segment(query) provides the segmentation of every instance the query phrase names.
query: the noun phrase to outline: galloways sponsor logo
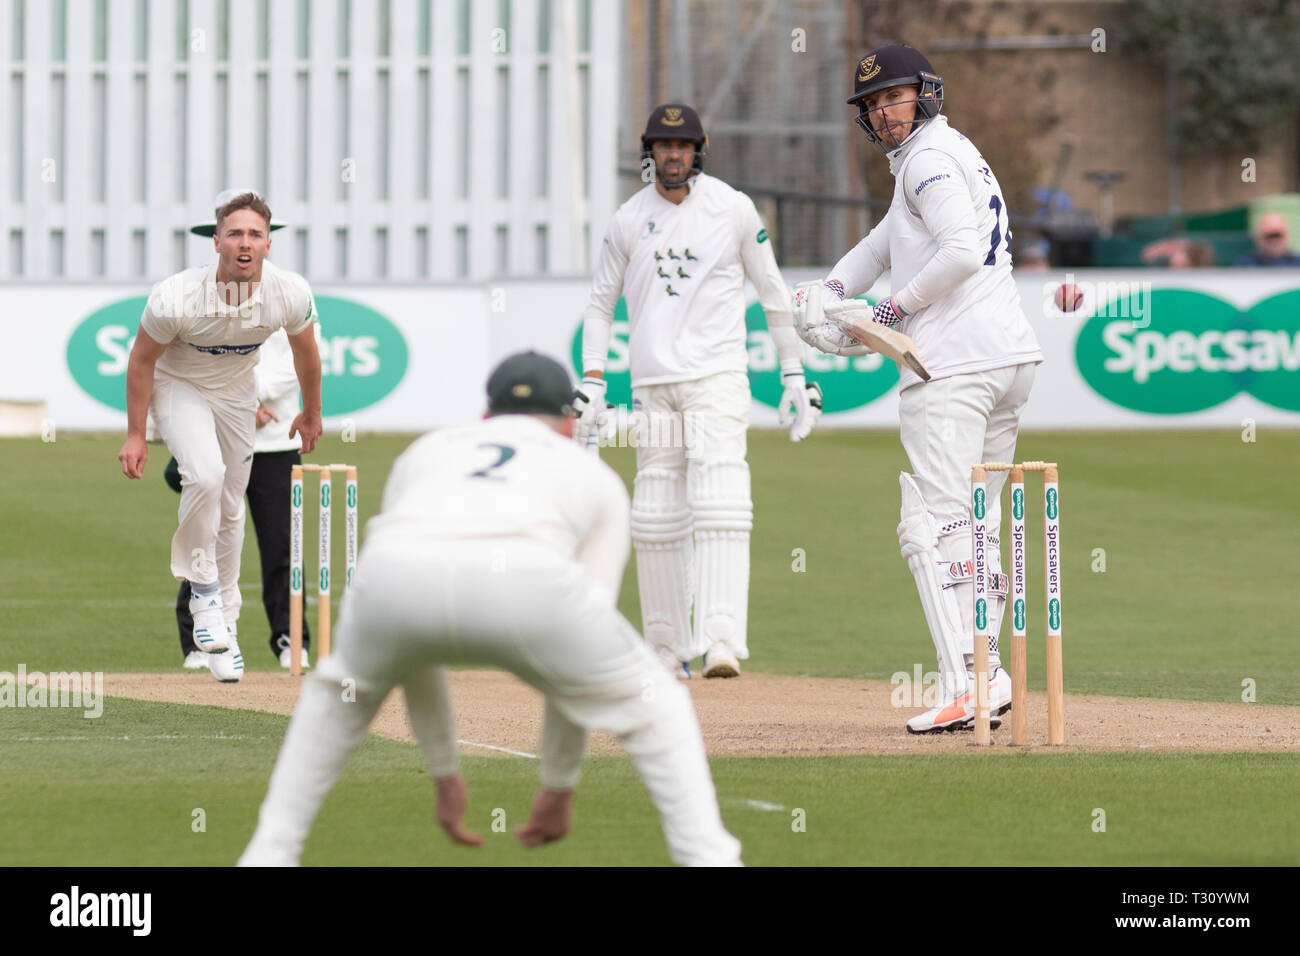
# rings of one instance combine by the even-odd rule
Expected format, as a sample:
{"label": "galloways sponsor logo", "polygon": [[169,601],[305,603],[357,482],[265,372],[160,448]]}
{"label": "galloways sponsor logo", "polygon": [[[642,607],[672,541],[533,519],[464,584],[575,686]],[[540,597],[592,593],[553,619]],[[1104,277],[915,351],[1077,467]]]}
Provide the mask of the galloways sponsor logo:
{"label": "galloways sponsor logo", "polygon": [[28,672],[25,664],[20,664],[16,673],[0,670],[0,708],[51,708],[82,709],[85,719],[99,718],[103,712],[103,690],[104,676],[102,672]]}
{"label": "galloways sponsor logo", "polygon": [[938,181],[951,178],[950,174],[945,173],[943,174],[937,174],[929,178],[924,180],[915,188],[914,195],[918,196],[926,187]]}
{"label": "galloways sponsor logo", "polygon": [[[409,351],[400,330],[381,313],[351,300],[328,296],[316,296],[317,338],[322,364],[322,398],[325,414],[330,416],[350,413],[377,403],[391,393],[405,376]],[[72,332],[66,350],[66,362],[72,378],[89,396],[112,408],[125,412],[125,384],[128,361],[140,318],[147,300],[144,296],[125,299],[103,307],[84,319]]]}
{"label": "galloways sponsor logo", "polygon": [[1278,408],[1300,412],[1300,386],[1295,372],[1300,371],[1300,290],[1287,291],[1259,302],[1244,312],[1214,296],[1186,289],[1157,289],[1150,294],[1149,321],[1146,325],[1118,317],[1121,303],[1111,302],[1096,311],[1079,332],[1075,352],[1081,376],[1099,395],[1127,409],[1158,414],[1181,414],[1212,408],[1243,392]]}
{"label": "galloways sponsor logo", "polygon": [[[896,364],[878,354],[857,357],[835,356],[807,349],[805,370],[809,379],[823,387],[825,413],[846,412],[868,405],[891,390],[899,378]],[[746,312],[748,371],[752,395],[756,402],[774,408],[778,407],[783,392],[777,354],[768,331],[765,315],[760,304],[752,303]],[[629,324],[625,300],[620,299],[615,308],[605,375],[608,402],[628,408],[632,405],[629,356]],[[580,379],[582,372],[581,347],[582,327],[579,322],[571,342],[572,366]]]}
{"label": "galloways sponsor logo", "polygon": [[78,885],[73,885],[68,893],[56,893],[51,898],[50,926],[64,928],[87,927],[128,927],[134,936],[148,936],[151,931],[151,915],[152,901],[150,893],[103,893],[83,892]]}

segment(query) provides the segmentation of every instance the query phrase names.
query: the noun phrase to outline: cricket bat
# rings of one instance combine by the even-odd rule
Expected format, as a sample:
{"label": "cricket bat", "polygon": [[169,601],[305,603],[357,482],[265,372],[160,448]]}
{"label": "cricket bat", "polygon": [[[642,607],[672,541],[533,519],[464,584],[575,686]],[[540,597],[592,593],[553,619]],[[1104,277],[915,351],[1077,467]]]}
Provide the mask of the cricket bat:
{"label": "cricket bat", "polygon": [[928,381],[932,378],[917,352],[915,344],[910,337],[896,330],[880,324],[869,318],[870,310],[844,310],[832,319],[851,337],[860,344],[899,363],[904,363],[924,381]]}

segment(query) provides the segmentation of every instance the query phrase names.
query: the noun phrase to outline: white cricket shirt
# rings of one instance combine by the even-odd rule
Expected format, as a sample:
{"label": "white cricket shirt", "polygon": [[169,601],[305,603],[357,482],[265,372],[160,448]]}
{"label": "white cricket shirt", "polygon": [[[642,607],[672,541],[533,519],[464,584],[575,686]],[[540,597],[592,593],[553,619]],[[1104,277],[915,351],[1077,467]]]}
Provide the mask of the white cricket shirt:
{"label": "white cricket shirt", "polygon": [[[975,146],[941,115],[927,122],[888,157],[897,184],[887,216],[833,268],[828,278],[842,282],[847,299],[866,292],[886,269],[890,269],[891,295],[908,314],[897,327],[912,338],[933,379],[1044,361],[1037,339],[1023,311],[1012,274],[1011,241],[1007,210],[997,179]],[[900,390],[922,380],[904,364],[900,368]]]}
{"label": "white cricket shirt", "polygon": [[750,197],[717,179],[702,173],[692,179],[689,194],[679,205],[662,198],[653,184],[646,185],[618,209],[608,227],[594,274],[590,301],[584,317],[583,369],[604,369],[608,334],[589,336],[586,330],[601,322],[607,328],[620,295],[626,297],[630,327],[630,368],[633,387],[696,380],[722,371],[747,370],[744,282],[747,276],[754,285],[771,326],[774,314],[791,312],[790,294],[782,279],[765,228]]}
{"label": "white cricket shirt", "polygon": [[238,382],[251,389],[260,345],[277,329],[284,328],[291,336],[306,330],[314,319],[314,304],[308,284],[300,275],[263,261],[261,280],[241,305],[228,305],[218,293],[215,264],[180,272],[154,285],[139,325],[156,342],[169,345],[156,364],[156,370],[206,389],[221,390]]}
{"label": "white cricket shirt", "polygon": [[528,541],[581,564],[592,579],[606,588],[611,605],[616,601],[629,551],[630,505],[627,490],[616,472],[596,456],[529,415],[502,415],[469,425],[443,429],[418,438],[394,463],[384,489],[381,513],[366,525],[366,543],[404,541],[421,545],[436,540],[477,540]]}

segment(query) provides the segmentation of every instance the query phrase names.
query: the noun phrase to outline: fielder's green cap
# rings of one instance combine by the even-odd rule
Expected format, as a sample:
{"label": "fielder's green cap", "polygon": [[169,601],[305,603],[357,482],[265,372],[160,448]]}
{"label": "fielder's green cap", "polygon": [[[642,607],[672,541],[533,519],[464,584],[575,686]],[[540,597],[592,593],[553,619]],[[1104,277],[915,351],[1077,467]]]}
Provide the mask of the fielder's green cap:
{"label": "fielder's green cap", "polygon": [[487,384],[488,408],[489,415],[510,414],[539,414],[559,416],[569,416],[574,393],[574,386],[567,372],[559,362],[538,352],[529,351],[510,356],[498,365],[489,377]]}

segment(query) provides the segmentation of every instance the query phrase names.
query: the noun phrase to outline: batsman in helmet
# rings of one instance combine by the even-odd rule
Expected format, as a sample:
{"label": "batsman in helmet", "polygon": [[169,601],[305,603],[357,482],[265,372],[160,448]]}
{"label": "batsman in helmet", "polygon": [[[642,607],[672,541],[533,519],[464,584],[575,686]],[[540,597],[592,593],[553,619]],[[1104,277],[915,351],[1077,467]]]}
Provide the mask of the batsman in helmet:
{"label": "batsman in helmet", "polygon": [[583,381],[575,401],[581,439],[598,427],[606,408],[604,376],[615,305],[624,296],[629,316],[629,353],[637,461],[631,517],[645,637],[666,667],[681,678],[690,677],[689,662],[702,655],[704,677],[736,677],[749,653],[747,623],[750,535],[753,519],[746,433],[751,400],[748,377],[745,278],[755,286],[778,357],[784,389],[780,406],[794,442],[807,437],[821,412],[821,390],[804,379],[801,344],[793,329],[790,300],[765,228],[750,197],[703,171],[709,144],[699,117],[689,105],[669,103],[653,109],[641,140],[645,185],[618,209],[606,232],[583,322]]}
{"label": "batsman in helmet", "polygon": [[[861,315],[909,335],[930,372],[929,381],[900,364],[900,436],[912,469],[899,475],[902,500],[898,530],[901,552],[913,576],[938,659],[942,694],[932,707],[907,721],[912,734],[969,728],[974,722],[972,567],[969,486],[971,466],[983,461],[1013,461],[1019,425],[1042,355],[1012,277],[1011,232],[1004,194],[992,169],[969,139],[949,125],[944,114],[944,81],[921,51],[895,43],[875,49],[857,61],[849,105],[857,108],[856,123],[886,158],[896,183],[891,206],[882,220],[820,280],[796,288],[795,326],[802,339],[823,352],[858,356],[867,350],[842,331],[840,319]],[[1000,665],[997,641],[1008,587],[998,552],[999,498],[1006,472],[990,473],[988,489],[989,566],[990,704],[994,716],[1010,709],[1011,681]],[[867,292],[888,269],[890,292],[875,305],[854,298]]]}

